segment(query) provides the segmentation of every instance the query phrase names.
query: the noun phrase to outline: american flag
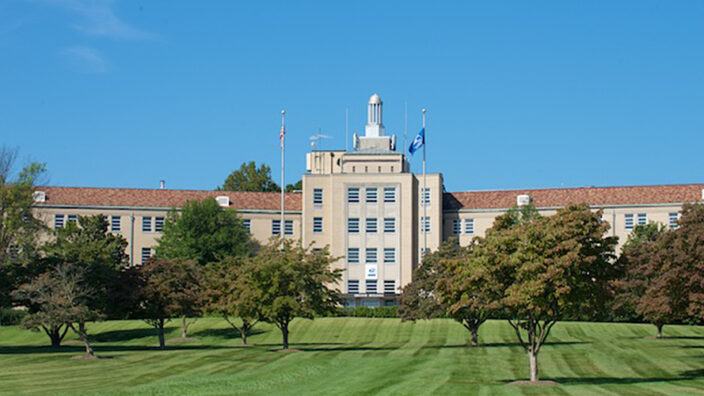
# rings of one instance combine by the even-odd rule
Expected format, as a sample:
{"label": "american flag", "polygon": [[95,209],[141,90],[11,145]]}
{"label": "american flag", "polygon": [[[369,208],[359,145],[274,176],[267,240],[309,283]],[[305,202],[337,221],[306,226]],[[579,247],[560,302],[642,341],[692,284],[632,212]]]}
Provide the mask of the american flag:
{"label": "american flag", "polygon": [[283,150],[284,146],[284,138],[285,134],[286,134],[284,125],[282,125],[280,135],[281,147]]}

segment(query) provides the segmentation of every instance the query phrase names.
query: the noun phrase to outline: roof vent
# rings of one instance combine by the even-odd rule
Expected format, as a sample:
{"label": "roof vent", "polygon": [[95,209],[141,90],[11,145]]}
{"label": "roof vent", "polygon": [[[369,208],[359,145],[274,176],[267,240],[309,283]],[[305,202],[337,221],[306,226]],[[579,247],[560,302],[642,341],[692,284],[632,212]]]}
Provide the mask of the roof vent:
{"label": "roof vent", "polygon": [[42,191],[34,191],[33,194],[33,198],[34,202],[45,202],[46,200],[46,192]]}
{"label": "roof vent", "polygon": [[160,180],[160,189],[163,190],[165,189],[165,180]]}
{"label": "roof vent", "polygon": [[226,207],[230,206],[230,200],[228,196],[217,196],[216,199],[217,203],[222,207]]}
{"label": "roof vent", "polygon": [[522,194],[517,196],[517,206],[526,206],[530,204],[532,200],[531,196],[526,194]]}

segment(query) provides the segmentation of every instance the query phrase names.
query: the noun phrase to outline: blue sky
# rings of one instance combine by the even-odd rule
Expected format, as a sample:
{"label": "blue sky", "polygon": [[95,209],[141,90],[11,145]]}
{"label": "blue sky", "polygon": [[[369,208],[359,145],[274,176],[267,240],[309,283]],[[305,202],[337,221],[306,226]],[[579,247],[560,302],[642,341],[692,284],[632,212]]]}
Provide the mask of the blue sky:
{"label": "blue sky", "polygon": [[[271,164],[275,181],[279,182],[279,110],[287,110],[287,183],[295,182],[304,171],[310,136],[319,131],[334,138],[322,141],[322,148],[345,148],[345,109],[349,109],[350,132],[364,130],[367,98],[376,91],[383,98],[386,131],[403,136],[405,103],[408,109],[408,139],[420,128],[420,108],[428,108],[428,172],[443,172],[448,191],[598,185],[662,184],[703,182],[704,160],[704,1],[563,2],[559,1],[411,2],[358,1],[352,2],[184,2],[37,0],[0,2],[0,144],[19,148],[21,159],[47,162],[50,185],[158,188],[159,179],[166,179],[168,188],[212,189],[245,160]],[[413,171],[420,171],[420,155],[411,159]]]}

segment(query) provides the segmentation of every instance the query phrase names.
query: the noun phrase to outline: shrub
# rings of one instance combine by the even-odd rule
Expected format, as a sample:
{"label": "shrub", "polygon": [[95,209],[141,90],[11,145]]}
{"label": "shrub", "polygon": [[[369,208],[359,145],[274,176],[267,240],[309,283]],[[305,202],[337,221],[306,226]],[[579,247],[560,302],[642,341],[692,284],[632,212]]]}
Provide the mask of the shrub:
{"label": "shrub", "polygon": [[8,308],[0,308],[0,326],[19,325],[22,319],[27,313],[25,310],[12,309]]}

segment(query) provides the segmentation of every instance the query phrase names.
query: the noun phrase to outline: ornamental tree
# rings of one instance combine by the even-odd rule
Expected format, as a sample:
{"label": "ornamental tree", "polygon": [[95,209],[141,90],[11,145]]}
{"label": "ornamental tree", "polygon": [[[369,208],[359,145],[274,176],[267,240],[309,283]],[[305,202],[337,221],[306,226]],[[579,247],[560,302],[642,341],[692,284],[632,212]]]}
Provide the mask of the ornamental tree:
{"label": "ornamental tree", "polygon": [[511,318],[509,322],[529,358],[531,382],[538,381],[538,355],[552,328],[559,320],[576,317],[585,318],[603,311],[610,297],[608,282],[614,278],[613,255],[616,238],[604,236],[609,227],[608,223],[601,221],[601,212],[592,212],[586,203],[559,209],[555,215],[548,217],[541,217],[486,235],[487,248],[493,251],[492,265],[487,268],[487,277],[505,292],[501,304]]}
{"label": "ornamental tree", "polygon": [[[255,288],[256,284],[253,280],[248,261],[241,257],[229,257],[219,262],[209,264],[206,269],[204,280],[204,289],[205,311],[220,315],[240,335],[243,344],[247,346],[247,337],[261,316],[260,309],[261,305],[259,289]],[[241,323],[236,322],[235,318],[239,318]]]}
{"label": "ornamental tree", "polygon": [[165,223],[163,232],[156,247],[156,257],[165,260],[183,259],[194,260],[201,264],[217,261],[224,257],[231,256],[250,255],[254,250],[255,245],[241,219],[233,209],[223,209],[214,198],[210,197],[201,201],[188,201],[180,211],[173,209],[169,214]]}
{"label": "ornamental tree", "polygon": [[636,226],[623,246],[621,255],[616,263],[620,275],[613,282],[615,294],[614,307],[616,314],[627,316],[631,313],[655,325],[657,330],[656,337],[661,339],[663,326],[686,318],[688,306],[687,282],[688,276],[683,276],[685,268],[671,260],[672,252],[670,247],[673,235],[662,226],[656,223]]}
{"label": "ornamental tree", "polygon": [[299,243],[284,239],[283,248],[280,239],[272,238],[271,242],[260,251],[256,256],[249,259],[248,271],[250,276],[246,277],[247,289],[256,291],[260,306],[261,319],[278,326],[282,333],[284,351],[289,348],[289,326],[295,317],[313,319],[315,315],[322,315],[334,312],[340,303],[340,290],[329,288],[341,280],[341,269],[331,270],[330,267],[338,258],[330,256],[328,248],[313,252]]}
{"label": "ornamental tree", "polygon": [[94,357],[94,351],[89,342],[85,326],[86,322],[98,319],[102,316],[100,312],[92,307],[90,301],[94,294],[95,290],[86,280],[84,267],[69,263],[62,263],[35,278],[29,283],[23,285],[14,293],[16,297],[29,302],[31,307],[37,307],[24,317],[22,323],[23,327],[35,330],[41,329],[50,337],[52,347],[59,347],[61,342],[69,328],[73,329],[85,346],[87,357]]}
{"label": "ornamental tree", "polygon": [[197,272],[201,268],[192,261],[182,260],[171,261],[156,259],[151,259],[134,270],[133,283],[134,293],[138,296],[135,302],[136,311],[135,315],[154,327],[157,333],[160,348],[165,350],[165,324],[171,317],[182,317],[182,337],[185,337],[188,324],[184,318],[199,313],[199,289],[200,285]]}

